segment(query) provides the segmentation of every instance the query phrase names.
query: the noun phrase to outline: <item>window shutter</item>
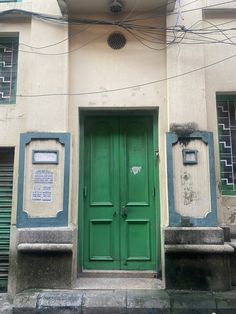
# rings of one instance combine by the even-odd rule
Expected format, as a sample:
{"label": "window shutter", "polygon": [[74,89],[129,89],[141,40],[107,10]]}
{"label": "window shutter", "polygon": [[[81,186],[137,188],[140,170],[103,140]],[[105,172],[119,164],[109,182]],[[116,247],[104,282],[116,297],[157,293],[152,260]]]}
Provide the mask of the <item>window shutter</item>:
{"label": "window shutter", "polygon": [[13,156],[12,152],[4,153],[2,154],[0,150],[0,290],[5,290],[7,287],[8,272],[9,262],[9,254],[10,232],[11,219],[12,199],[13,177]]}

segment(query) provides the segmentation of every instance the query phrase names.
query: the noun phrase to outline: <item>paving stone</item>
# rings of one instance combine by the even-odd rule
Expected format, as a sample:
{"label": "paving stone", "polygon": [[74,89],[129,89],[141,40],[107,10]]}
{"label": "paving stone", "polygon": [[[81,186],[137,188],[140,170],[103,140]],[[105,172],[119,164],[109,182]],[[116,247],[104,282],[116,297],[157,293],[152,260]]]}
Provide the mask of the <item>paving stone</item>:
{"label": "paving stone", "polygon": [[132,290],[131,291],[127,291],[127,313],[130,314],[169,314],[170,312],[170,299],[168,293],[163,290],[142,290],[138,291]]}
{"label": "paving stone", "polygon": [[0,294],[0,314],[94,314],[236,314],[236,291],[219,292],[215,293],[209,292],[194,291],[160,290],[150,289],[142,290],[138,290],[54,290],[32,291],[26,291],[17,295],[14,300],[12,312],[11,305],[7,298],[7,294]]}
{"label": "paving stone", "polygon": [[0,314],[12,314],[12,305],[9,300],[8,297],[9,296],[5,293],[0,293]]}
{"label": "paving stone", "polygon": [[39,314],[43,313],[52,314],[75,314],[73,313],[79,314],[81,313],[82,293],[78,291],[55,291],[51,292],[45,292],[41,294],[38,298],[37,306],[37,310],[36,313]]}
{"label": "paving stone", "polygon": [[32,292],[28,291],[26,292],[17,294],[14,300],[13,305],[13,314],[36,314],[36,310],[37,298],[38,298],[39,292]]}
{"label": "paving stone", "polygon": [[233,291],[223,292],[219,293],[215,293],[213,294],[216,301],[217,313],[222,314],[229,314],[236,313],[236,292],[235,290]]}
{"label": "paving stone", "polygon": [[93,290],[95,291],[86,291],[83,296],[82,305],[82,313],[85,314],[95,314],[93,313],[100,314],[125,314],[127,313],[126,308],[126,292],[124,291],[111,290],[97,291]]}
{"label": "paving stone", "polygon": [[216,314],[235,314],[236,312],[236,308],[234,309],[217,309]]}
{"label": "paving stone", "polygon": [[199,292],[193,291],[191,292],[170,292],[170,296],[172,312],[174,314],[211,314],[215,312],[216,310],[216,305],[215,300],[212,294],[208,292]]}
{"label": "paving stone", "polygon": [[[172,314],[218,314],[218,311],[217,313],[211,310],[197,309],[173,309],[171,313]],[[233,313],[235,314],[235,312]]]}
{"label": "paving stone", "polygon": [[3,306],[0,310],[0,314],[12,314],[13,313],[12,310],[13,312],[12,307],[7,306]]}

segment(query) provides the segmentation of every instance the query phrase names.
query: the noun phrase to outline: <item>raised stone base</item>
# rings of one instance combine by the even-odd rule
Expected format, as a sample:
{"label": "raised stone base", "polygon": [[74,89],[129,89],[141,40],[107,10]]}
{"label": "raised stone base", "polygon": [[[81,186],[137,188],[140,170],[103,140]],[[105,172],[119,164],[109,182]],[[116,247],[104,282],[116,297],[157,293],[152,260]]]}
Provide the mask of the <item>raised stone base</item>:
{"label": "raised stone base", "polygon": [[67,289],[71,288],[72,266],[72,252],[32,252],[28,252],[30,251],[22,253],[21,251],[18,255],[18,280],[21,286],[28,289],[35,288],[62,288]]}
{"label": "raised stone base", "polygon": [[231,271],[232,285],[235,286],[236,286],[236,225],[231,225],[229,226],[230,230],[230,240],[229,238],[230,243],[229,243],[234,249],[234,254],[231,255]]}
{"label": "raised stone base", "polygon": [[225,291],[231,289],[230,264],[229,255],[213,254],[185,253],[166,253],[166,289],[181,289],[202,290]]}
{"label": "raised stone base", "polygon": [[167,228],[165,231],[165,263],[166,285],[167,289],[181,289],[202,290],[225,291],[231,289],[230,257],[235,250],[229,245],[224,243],[224,231],[220,228],[189,228],[185,227],[183,228]]}
{"label": "raised stone base", "polygon": [[75,260],[76,248],[76,229],[72,228],[27,228],[25,229],[15,229],[15,239],[14,248],[11,249],[12,254],[11,256],[10,275],[9,277],[10,285],[9,293],[14,298],[14,294],[26,289],[51,289],[55,288],[60,289],[71,289],[73,280],[76,278]]}

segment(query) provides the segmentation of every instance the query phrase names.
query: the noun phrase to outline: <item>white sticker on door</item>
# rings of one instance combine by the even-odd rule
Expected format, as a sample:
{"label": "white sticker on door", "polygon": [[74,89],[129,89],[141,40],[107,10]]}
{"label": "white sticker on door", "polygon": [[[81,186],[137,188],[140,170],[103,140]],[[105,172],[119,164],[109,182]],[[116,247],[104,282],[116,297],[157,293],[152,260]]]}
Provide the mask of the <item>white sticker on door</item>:
{"label": "white sticker on door", "polygon": [[132,174],[133,172],[133,175],[136,175],[141,172],[142,168],[141,166],[133,166],[130,170]]}

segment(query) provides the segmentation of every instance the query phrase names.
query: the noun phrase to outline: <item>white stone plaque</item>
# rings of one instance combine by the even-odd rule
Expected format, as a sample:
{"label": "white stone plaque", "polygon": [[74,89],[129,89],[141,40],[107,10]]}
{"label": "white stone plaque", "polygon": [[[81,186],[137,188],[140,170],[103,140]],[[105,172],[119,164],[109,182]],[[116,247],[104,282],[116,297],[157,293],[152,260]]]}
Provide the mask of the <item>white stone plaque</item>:
{"label": "white stone plaque", "polygon": [[54,180],[54,176],[53,171],[45,169],[39,169],[34,171],[33,178],[33,186],[32,190],[31,197],[32,202],[52,202],[52,193]]}
{"label": "white stone plaque", "polygon": [[53,164],[57,164],[58,162],[58,152],[54,151],[34,151],[33,154],[33,163],[38,163]]}

